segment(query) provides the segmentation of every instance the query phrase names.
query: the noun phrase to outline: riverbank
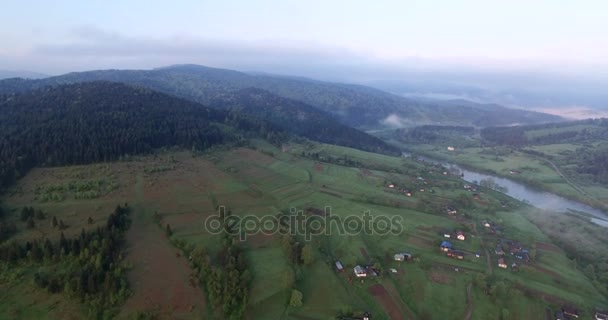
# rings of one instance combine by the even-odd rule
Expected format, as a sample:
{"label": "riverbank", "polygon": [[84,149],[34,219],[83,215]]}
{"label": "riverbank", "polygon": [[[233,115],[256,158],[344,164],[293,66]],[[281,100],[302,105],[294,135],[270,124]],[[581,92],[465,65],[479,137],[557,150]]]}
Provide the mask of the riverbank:
{"label": "riverbank", "polygon": [[[556,188],[535,178],[528,178],[532,175],[526,175],[521,173],[507,174],[478,165],[471,165],[472,162],[465,161],[457,157],[446,155],[439,152],[435,152],[418,148],[407,147],[407,152],[415,156],[425,158],[429,161],[442,163],[445,165],[455,165],[465,170],[479,174],[486,175],[494,179],[504,179],[499,185],[505,184],[505,180],[510,181],[524,185],[526,190],[517,190],[515,197],[521,200],[526,198],[525,192],[532,193],[532,192],[543,193],[544,198],[547,193],[559,197],[590,207],[601,212],[603,218],[608,216],[608,205],[600,201],[578,193],[565,191],[563,188]],[[554,201],[559,199],[551,198],[553,199],[537,199],[539,200]],[[511,188],[519,186],[507,183]],[[514,189],[509,191],[514,194]],[[580,210],[584,212],[589,210]]]}

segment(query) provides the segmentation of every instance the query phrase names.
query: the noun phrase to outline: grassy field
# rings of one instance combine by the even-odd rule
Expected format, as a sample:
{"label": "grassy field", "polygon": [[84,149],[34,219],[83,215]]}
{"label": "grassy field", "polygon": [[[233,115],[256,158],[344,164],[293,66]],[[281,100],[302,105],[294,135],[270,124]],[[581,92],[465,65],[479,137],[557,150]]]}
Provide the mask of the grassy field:
{"label": "grassy field", "polygon": [[567,173],[568,166],[561,166],[558,160],[547,160],[565,152],[573,152],[582,146],[573,144],[556,144],[551,145],[528,147],[526,149],[546,154],[542,156],[532,155],[524,151],[510,150],[506,152],[492,148],[465,148],[449,151],[443,147],[427,145],[408,147],[414,152],[458,164],[471,169],[501,176],[520,182],[533,187],[551,192],[567,198],[601,208],[608,208],[608,191],[604,186],[583,181]]}
{"label": "grassy field", "polygon": [[[369,211],[371,215],[402,219],[397,226],[403,230],[396,235],[365,234],[339,235],[334,228],[329,234],[314,235],[308,243],[301,234],[296,239],[313,247],[313,262],[294,266],[283,249],[281,236],[274,234],[249,235],[243,244],[248,267],[252,275],[246,319],[329,319],[340,315],[372,313],[374,319],[519,319],[537,319],[547,307],[557,310],[562,304],[575,304],[589,316],[593,308],[607,302],[580,269],[560,249],[549,251],[555,231],[542,224],[540,213],[514,201],[504,208],[499,205],[506,197],[494,192],[480,192],[477,198],[462,188],[463,182],[456,177],[444,174],[439,168],[408,160],[322,144],[273,146],[256,140],[251,147],[194,154],[187,152],[166,152],[122,162],[58,168],[38,168],[19,181],[2,199],[19,231],[12,239],[19,241],[48,237],[57,238],[59,233],[50,225],[50,216],[63,220],[67,226],[63,233],[73,234],[100,224],[117,204],[128,202],[134,208],[126,256],[131,265],[129,280],[133,294],[116,314],[126,320],[146,311],[160,318],[209,319],[218,317],[218,313],[208,302],[205,290],[189,281],[191,272],[188,261],[172,243],[182,242],[194,247],[203,247],[214,256],[221,248],[220,237],[205,229],[205,219],[215,214],[217,206],[226,206],[238,217],[276,215],[282,211],[331,208],[331,216],[342,222]],[[46,313],[48,318],[79,318],[79,302],[34,289],[28,279],[28,269],[24,267],[1,279],[0,318],[28,319]],[[535,261],[522,264],[519,272],[497,268],[496,243],[507,239],[520,241],[525,248],[536,248]],[[438,249],[445,232],[452,233],[462,229],[468,237],[464,241],[450,239],[454,246],[466,254],[462,260],[448,257]],[[27,205],[49,212],[32,230],[18,220],[19,210]],[[526,167],[549,180],[555,178],[539,163],[524,163],[522,158],[492,168],[506,170]],[[381,270],[380,276],[358,279],[352,273],[354,265],[373,265]],[[75,196],[73,185],[85,185],[89,181],[98,196],[88,198]],[[293,287],[303,293],[302,307],[288,306]],[[499,225],[503,233],[492,234],[480,224],[483,219]],[[400,252],[413,253],[414,261],[398,262],[392,256]],[[296,270],[294,283],[288,288],[283,283],[283,274]],[[40,197],[40,189],[62,193],[52,201]],[[470,160],[483,155],[478,151],[460,155]],[[447,206],[455,207],[459,213],[452,216],[444,212]],[[334,265],[338,259],[345,266],[344,272],[337,272]],[[162,229],[168,223],[174,233],[169,238]],[[162,217],[161,227],[154,220],[155,212]],[[562,217],[552,217],[556,230]],[[518,260],[507,254],[509,265]],[[402,189],[412,190],[413,195],[409,198]]]}

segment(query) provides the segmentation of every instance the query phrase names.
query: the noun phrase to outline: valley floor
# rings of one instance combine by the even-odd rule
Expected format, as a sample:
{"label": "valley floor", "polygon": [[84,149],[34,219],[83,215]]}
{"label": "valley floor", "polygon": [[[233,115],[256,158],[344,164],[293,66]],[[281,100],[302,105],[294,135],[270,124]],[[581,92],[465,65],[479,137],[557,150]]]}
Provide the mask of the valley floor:
{"label": "valley floor", "polygon": [[[19,181],[2,199],[19,230],[12,240],[23,241],[47,237],[57,241],[59,234],[45,221],[28,230],[18,218],[18,211],[25,205],[40,208],[66,223],[65,235],[72,236],[101,224],[116,205],[128,202],[131,208],[132,225],[127,234],[126,260],[130,265],[128,280],[133,293],[115,313],[124,320],[146,315],[166,319],[221,319],[222,312],[209,302],[209,293],[193,275],[194,271],[179,246],[204,247],[213,261],[222,254],[222,237],[205,229],[205,219],[217,214],[217,207],[225,206],[237,217],[261,217],[289,214],[291,207],[319,217],[326,206],[340,222],[368,211],[374,216],[403,219],[394,228],[402,231],[387,235],[361,232],[341,236],[334,228],[305,240],[302,233],[293,237],[297,242],[312,248],[312,253],[294,262],[285,246],[285,237],[275,233],[249,234],[241,244],[251,277],[245,319],[327,319],[339,316],[361,317],[364,312],[370,312],[374,319],[536,319],[565,305],[576,305],[587,318],[595,308],[608,303],[598,288],[553,241],[553,233],[543,225],[543,220],[551,216],[551,230],[559,230],[562,217],[540,212],[491,190],[482,190],[476,195],[462,188],[464,183],[457,177],[443,174],[439,168],[403,159],[321,144],[273,146],[258,140],[248,148],[219,149],[202,154],[172,151],[105,164],[54,168],[38,168]],[[78,302],[31,286],[32,266],[18,266],[0,277],[0,318],[28,319],[32,313],[17,311],[15,304],[33,312],[48,312],[47,318],[77,318],[81,309]],[[76,198],[76,190],[60,186],[96,180],[96,194],[89,199]],[[374,267],[380,276],[356,278],[352,269],[358,265]],[[462,259],[449,257],[438,248],[444,239],[450,241]],[[509,252],[518,246],[529,251],[530,263]],[[293,289],[302,293],[302,306],[290,305]],[[498,267],[497,248],[504,248],[507,268]],[[404,252],[412,253],[412,261],[396,262],[393,255]],[[592,225],[583,221],[578,224],[588,232],[598,232]],[[453,239],[457,231],[464,231],[466,240]],[[336,270],[336,260],[344,266],[343,273]],[[447,207],[457,212],[448,215]],[[167,235],[167,224],[173,232]]]}

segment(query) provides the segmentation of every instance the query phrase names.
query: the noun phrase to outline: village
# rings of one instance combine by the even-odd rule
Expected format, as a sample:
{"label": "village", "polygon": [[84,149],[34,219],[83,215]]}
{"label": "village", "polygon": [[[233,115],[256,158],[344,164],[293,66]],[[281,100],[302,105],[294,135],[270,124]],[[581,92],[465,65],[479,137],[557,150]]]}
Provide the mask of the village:
{"label": "village", "polygon": [[[535,244],[526,244],[523,239],[508,239],[508,234],[499,223],[488,219],[482,219],[475,221],[465,218],[456,207],[451,205],[445,207],[443,211],[445,215],[458,222],[464,227],[460,229],[450,229],[432,228],[436,233],[437,253],[454,260],[453,272],[470,272],[468,268],[458,266],[458,261],[469,260],[486,262],[489,270],[499,270],[496,272],[503,272],[518,273],[523,265],[532,268],[541,268],[535,265]],[[373,281],[374,278],[407,272],[407,263],[420,263],[420,259],[414,251],[405,250],[391,253],[393,261],[365,261],[352,267],[352,275],[348,276],[349,283],[353,284],[355,280],[359,280],[363,284],[367,278]],[[418,187],[407,187],[388,181],[385,186],[390,191],[397,191],[407,197],[414,197],[416,192],[434,192],[432,188],[424,187],[428,184],[423,177],[417,177]],[[545,319],[566,320],[577,319],[581,316],[577,307],[570,304],[564,304],[554,311],[548,307]],[[481,201],[482,197],[478,186],[470,184],[464,184],[463,189],[471,193],[474,200]],[[596,320],[608,320],[608,312],[598,310],[594,316]],[[340,273],[346,272],[347,268],[339,259],[335,264],[335,270]],[[371,313],[367,312],[362,317],[342,319],[372,319]],[[500,206],[504,207],[506,203],[502,202]],[[383,264],[389,265],[385,270]],[[450,173],[443,172],[444,176]],[[485,294],[490,294],[488,289]],[[470,240],[476,238],[476,242]]]}

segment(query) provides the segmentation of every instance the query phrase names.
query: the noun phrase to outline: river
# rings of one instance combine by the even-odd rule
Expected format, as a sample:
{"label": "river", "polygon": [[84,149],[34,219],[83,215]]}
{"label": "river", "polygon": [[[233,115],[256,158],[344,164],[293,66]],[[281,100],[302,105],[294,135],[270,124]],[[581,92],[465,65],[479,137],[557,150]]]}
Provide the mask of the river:
{"label": "river", "polygon": [[[592,216],[591,220],[597,224],[608,228],[608,214],[600,210],[579,202],[568,199],[552,193],[531,188],[519,182],[514,181],[510,179],[479,172],[472,171],[450,163],[422,156],[418,156],[417,158],[424,161],[439,164],[449,169],[450,172],[461,172],[463,180],[473,183],[477,183],[485,179],[492,179],[497,185],[501,187],[499,191],[511,197],[524,202],[541,209],[562,212],[567,212],[571,210],[583,212]],[[410,157],[410,154],[403,152],[404,157]]]}

